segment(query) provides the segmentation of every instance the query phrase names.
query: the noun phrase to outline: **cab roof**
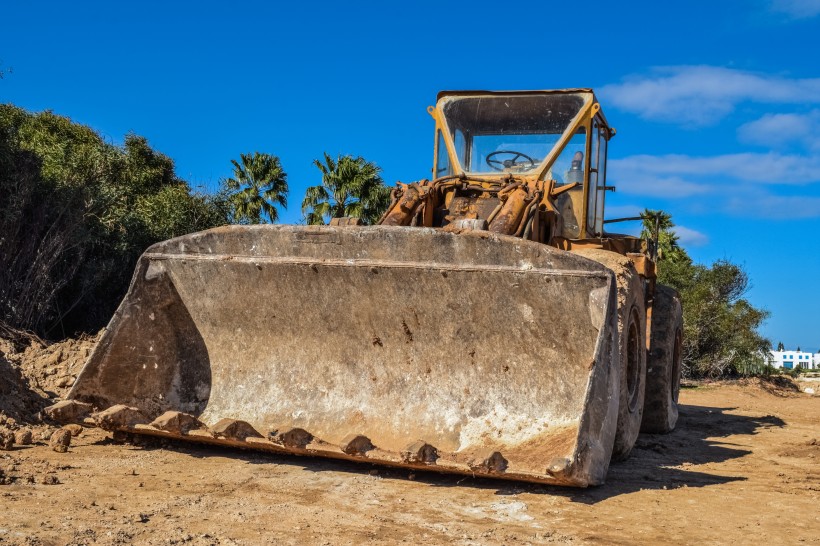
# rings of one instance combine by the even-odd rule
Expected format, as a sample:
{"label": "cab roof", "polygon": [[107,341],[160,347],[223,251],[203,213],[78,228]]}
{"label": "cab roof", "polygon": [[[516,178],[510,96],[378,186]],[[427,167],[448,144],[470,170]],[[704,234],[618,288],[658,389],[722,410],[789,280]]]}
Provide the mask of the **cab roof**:
{"label": "cab roof", "polygon": [[498,95],[504,96],[515,95],[564,94],[575,93],[594,93],[593,88],[569,88],[567,89],[543,90],[522,90],[500,91],[478,90],[448,90],[440,91],[437,95],[437,101],[444,97],[457,96],[467,96]]}
{"label": "cab roof", "polygon": [[[522,96],[531,95],[550,95],[561,94],[588,93],[592,95],[592,102],[600,104],[592,88],[568,88],[564,89],[542,90],[516,90],[500,91],[478,90],[446,90],[440,91],[437,95],[436,102],[438,103],[442,98],[453,97],[488,96],[503,96],[518,95]],[[602,109],[600,109],[599,114],[604,123],[609,129],[613,137],[616,132],[608,123]]]}

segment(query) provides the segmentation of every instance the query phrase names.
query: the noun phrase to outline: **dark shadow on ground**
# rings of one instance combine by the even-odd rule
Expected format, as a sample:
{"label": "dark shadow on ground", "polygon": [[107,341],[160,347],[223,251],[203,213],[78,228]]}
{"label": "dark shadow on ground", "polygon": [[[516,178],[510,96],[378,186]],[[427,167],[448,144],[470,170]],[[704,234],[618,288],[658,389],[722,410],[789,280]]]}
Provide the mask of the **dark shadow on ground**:
{"label": "dark shadow on ground", "polygon": [[494,490],[496,495],[542,494],[563,496],[577,502],[592,504],[620,495],[648,489],[674,489],[682,487],[705,487],[746,479],[742,477],[715,474],[670,467],[686,464],[700,465],[710,463],[719,463],[749,455],[752,451],[718,440],[729,436],[757,434],[760,429],[785,426],[785,422],[776,416],[751,417],[726,413],[735,409],[685,405],[680,407],[680,416],[676,430],[666,435],[641,434],[629,459],[610,466],[606,485],[582,489],[504,481],[500,480],[395,468],[372,464],[294,455],[283,455],[200,445],[172,440],[146,438],[136,440],[142,448],[150,449],[159,447],[185,453],[196,458],[217,456],[228,457],[250,464],[268,465],[272,464],[298,466],[312,472],[329,471],[356,474],[377,474],[381,479],[400,480],[413,480],[435,487],[451,487],[458,486]]}
{"label": "dark shadow on ground", "polygon": [[785,426],[785,421],[771,414],[757,417],[731,414],[734,408],[681,405],[677,429],[666,435],[641,434],[628,460],[611,464],[606,484],[600,487],[566,492],[575,501],[593,504],[612,497],[644,489],[674,489],[684,487],[703,487],[736,481],[746,480],[741,476],[729,476],[671,467],[678,467],[685,464],[700,465],[712,463],[720,463],[750,455],[751,451],[720,439],[732,436],[747,436],[756,434],[762,429]]}

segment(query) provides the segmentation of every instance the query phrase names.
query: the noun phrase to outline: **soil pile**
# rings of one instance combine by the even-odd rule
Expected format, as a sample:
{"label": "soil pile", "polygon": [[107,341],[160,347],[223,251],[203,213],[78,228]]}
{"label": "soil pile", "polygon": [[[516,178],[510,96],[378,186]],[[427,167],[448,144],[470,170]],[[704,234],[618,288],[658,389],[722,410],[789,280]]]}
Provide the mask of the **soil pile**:
{"label": "soil pile", "polygon": [[99,339],[99,335],[93,337],[85,335],[75,339],[67,339],[58,343],[44,344],[33,342],[21,353],[17,353],[16,364],[34,388],[42,391],[52,398],[63,398],[73,385],[75,380]]}
{"label": "soil pile", "polygon": [[34,390],[25,376],[24,376],[16,362],[17,353],[12,343],[4,339],[0,339],[0,429],[7,425],[13,429],[17,421],[22,422],[35,422],[39,420],[36,415],[39,411],[49,403],[49,396],[44,392]]}
{"label": "soil pile", "polygon": [[83,336],[77,339],[68,339],[61,342],[47,343],[35,337],[8,333],[4,330],[0,339],[0,425],[14,430],[19,425],[41,423],[40,413],[43,408],[56,402],[67,394],[100,336]]}

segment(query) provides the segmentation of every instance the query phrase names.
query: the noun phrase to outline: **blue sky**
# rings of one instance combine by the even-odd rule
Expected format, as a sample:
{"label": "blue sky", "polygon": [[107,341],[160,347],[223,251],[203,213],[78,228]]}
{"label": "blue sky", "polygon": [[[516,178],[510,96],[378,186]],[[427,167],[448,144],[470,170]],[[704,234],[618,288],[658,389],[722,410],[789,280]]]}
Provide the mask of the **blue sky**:
{"label": "blue sky", "polygon": [[749,300],[773,312],[763,331],[773,342],[812,351],[820,348],[820,114],[820,0],[727,0],[720,2],[349,2],[235,3],[197,2],[4,2],[0,24],[0,70],[8,72],[0,82],[0,102],[10,102],[34,111],[49,109],[95,128],[116,144],[131,130],[176,161],[178,175],[208,190],[230,173],[230,159],[253,149],[279,155],[289,176],[290,200],[282,220],[297,223],[305,187],[319,183],[319,171],[310,163],[324,152],[359,154],[381,165],[386,182],[409,181],[430,176],[434,127],[425,110],[440,89],[526,89],[594,87],[617,134],[610,147],[610,181],[619,190],[608,198],[608,217],[633,214],[645,206],[671,211],[683,242],[695,259],[706,262],[726,258],[744,265],[752,280]]}

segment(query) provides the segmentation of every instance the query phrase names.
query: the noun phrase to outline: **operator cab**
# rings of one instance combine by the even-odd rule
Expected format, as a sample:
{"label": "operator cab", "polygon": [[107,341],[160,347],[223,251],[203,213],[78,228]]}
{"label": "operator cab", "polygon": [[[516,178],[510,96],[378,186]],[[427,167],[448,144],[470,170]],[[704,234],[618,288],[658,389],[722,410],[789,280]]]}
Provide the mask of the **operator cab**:
{"label": "operator cab", "polygon": [[615,133],[607,125],[593,92],[589,89],[518,92],[441,92],[436,107],[428,109],[437,122],[434,178],[456,175],[479,179],[495,179],[510,177],[551,181],[554,188],[575,184],[556,199],[556,205],[564,219],[563,236],[569,239],[600,236],[603,232],[603,216],[607,142]]}

